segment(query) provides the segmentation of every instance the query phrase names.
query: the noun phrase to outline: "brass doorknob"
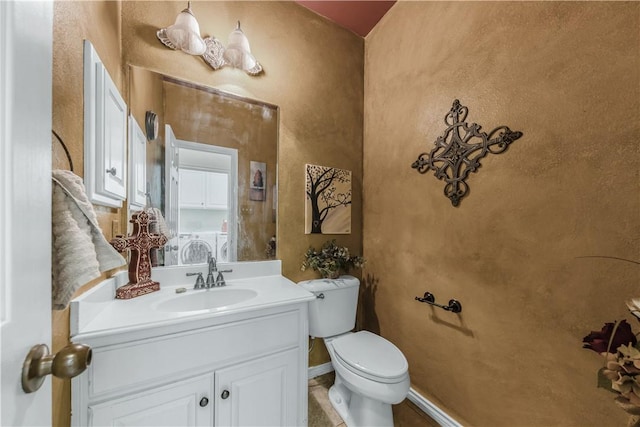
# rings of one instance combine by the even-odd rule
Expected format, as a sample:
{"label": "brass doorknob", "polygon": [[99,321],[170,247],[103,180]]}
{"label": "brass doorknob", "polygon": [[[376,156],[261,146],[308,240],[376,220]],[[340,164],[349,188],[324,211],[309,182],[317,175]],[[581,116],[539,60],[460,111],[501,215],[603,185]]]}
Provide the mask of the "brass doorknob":
{"label": "brass doorknob", "polygon": [[22,387],[25,393],[31,393],[37,391],[44,382],[46,375],[51,374],[59,378],[71,378],[80,374],[90,365],[92,357],[92,350],[89,346],[82,344],[71,343],[54,355],[50,354],[48,346],[44,344],[40,344],[32,347],[25,359],[23,364],[22,377]]}

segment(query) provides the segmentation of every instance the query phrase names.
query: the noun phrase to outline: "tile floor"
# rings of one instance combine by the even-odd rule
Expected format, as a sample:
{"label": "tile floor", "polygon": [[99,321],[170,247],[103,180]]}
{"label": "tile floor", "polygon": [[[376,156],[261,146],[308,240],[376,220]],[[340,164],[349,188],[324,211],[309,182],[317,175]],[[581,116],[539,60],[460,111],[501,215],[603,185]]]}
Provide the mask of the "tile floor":
{"label": "tile floor", "polygon": [[[328,389],[333,383],[334,373],[332,372],[309,380],[309,427],[345,427],[344,423],[337,413],[334,411],[328,398]],[[394,421],[395,427],[438,427],[439,425],[409,401],[406,400],[401,403],[393,406]]]}

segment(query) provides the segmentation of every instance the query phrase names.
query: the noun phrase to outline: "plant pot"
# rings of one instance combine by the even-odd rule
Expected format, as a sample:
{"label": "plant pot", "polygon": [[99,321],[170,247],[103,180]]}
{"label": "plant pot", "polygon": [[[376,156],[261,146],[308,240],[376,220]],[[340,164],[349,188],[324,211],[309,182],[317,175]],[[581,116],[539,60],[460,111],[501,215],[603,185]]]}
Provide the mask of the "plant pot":
{"label": "plant pot", "polygon": [[336,279],[340,276],[340,272],[338,270],[332,271],[322,271],[321,274],[323,278],[328,279]]}

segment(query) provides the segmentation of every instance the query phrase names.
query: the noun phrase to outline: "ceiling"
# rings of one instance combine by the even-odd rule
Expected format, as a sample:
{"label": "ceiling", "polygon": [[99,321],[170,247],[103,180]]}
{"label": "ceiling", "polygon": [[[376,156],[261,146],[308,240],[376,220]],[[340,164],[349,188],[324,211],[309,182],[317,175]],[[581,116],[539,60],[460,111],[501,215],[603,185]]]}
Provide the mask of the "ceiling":
{"label": "ceiling", "polygon": [[297,0],[298,3],[345,28],[363,37],[365,37],[391,7],[395,4],[396,0],[389,1],[381,0],[344,1],[322,0],[317,1]]}

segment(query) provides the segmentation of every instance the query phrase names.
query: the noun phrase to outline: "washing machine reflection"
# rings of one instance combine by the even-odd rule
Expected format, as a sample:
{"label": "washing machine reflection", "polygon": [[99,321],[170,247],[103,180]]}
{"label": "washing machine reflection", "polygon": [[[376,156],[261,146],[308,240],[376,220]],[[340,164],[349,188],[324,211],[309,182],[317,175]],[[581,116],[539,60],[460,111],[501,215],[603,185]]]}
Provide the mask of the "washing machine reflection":
{"label": "washing machine reflection", "polygon": [[206,263],[208,259],[208,255],[212,254],[218,262],[228,262],[228,254],[227,233],[215,232],[195,232],[193,233],[181,233],[179,237],[179,265]]}

